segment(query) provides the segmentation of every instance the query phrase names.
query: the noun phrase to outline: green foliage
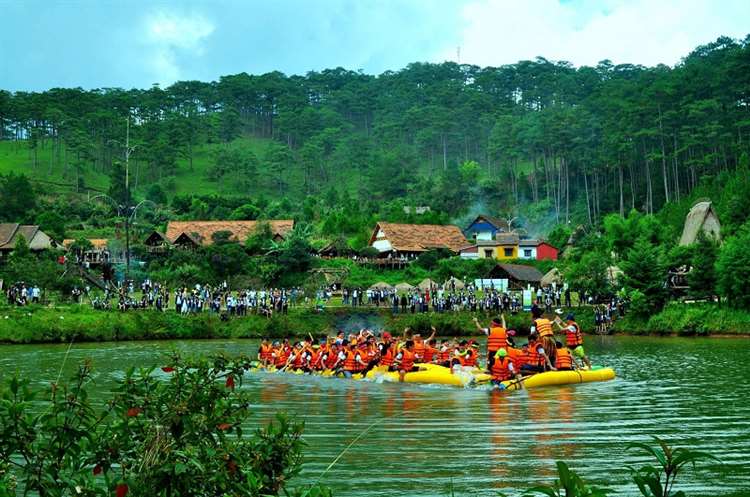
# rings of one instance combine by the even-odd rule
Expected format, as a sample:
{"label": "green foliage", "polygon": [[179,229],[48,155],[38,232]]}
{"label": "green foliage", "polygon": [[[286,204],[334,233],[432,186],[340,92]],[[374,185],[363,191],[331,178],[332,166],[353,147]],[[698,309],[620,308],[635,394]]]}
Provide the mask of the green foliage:
{"label": "green foliage", "polygon": [[667,295],[665,283],[666,277],[666,258],[663,247],[659,245],[653,245],[647,238],[643,237],[637,240],[633,246],[627,252],[625,257],[621,262],[621,268],[623,272],[623,283],[628,290],[637,292],[638,300],[642,294],[644,301],[637,306],[638,311],[646,315],[660,310],[666,301]]}
{"label": "green foliage", "polygon": [[688,283],[690,287],[690,294],[697,297],[714,297],[717,280],[715,267],[718,255],[719,248],[717,243],[712,239],[708,237],[701,231],[694,247],[693,246],[692,268],[688,276]]}
{"label": "green foliage", "polygon": [[606,254],[594,251],[590,251],[583,254],[578,261],[573,260],[566,265],[563,270],[564,275],[571,288],[579,292],[584,292],[588,295],[597,296],[606,296],[612,293],[612,287],[608,277],[608,269],[611,264],[611,260]]}
{"label": "green foliage", "polygon": [[258,255],[267,252],[271,248],[273,241],[273,234],[269,223],[262,221],[257,224],[253,233],[249,235],[245,243],[245,248],[249,254]]}
{"label": "green foliage", "polygon": [[750,310],[750,288],[747,284],[747,272],[750,267],[750,229],[750,225],[746,225],[738,231],[736,235],[727,239],[724,244],[718,257],[716,264],[717,281],[719,293],[733,306]]}
{"label": "green foliage", "polygon": [[420,255],[415,262],[416,265],[427,270],[432,270],[436,268],[441,260],[451,257],[451,252],[445,249],[433,249],[425,252]]}
{"label": "green foliage", "polygon": [[609,490],[590,486],[586,484],[582,478],[568,467],[566,463],[559,461],[556,463],[558,472],[558,479],[552,486],[540,486],[531,488],[526,492],[536,493],[551,497],[606,497]]}
{"label": "green foliage", "polygon": [[641,452],[653,458],[657,464],[656,466],[648,464],[637,469],[631,468],[634,481],[637,485],[643,497],[685,497],[685,493],[681,491],[673,492],[673,487],[679,473],[688,465],[695,467],[698,462],[705,461],[719,462],[716,458],[705,452],[695,451],[685,448],[673,448],[660,438],[654,436],[655,446],[644,443],[636,442],[628,445],[628,449],[637,449]]}
{"label": "green foliage", "polygon": [[216,495],[301,495],[287,487],[287,481],[298,474],[301,464],[301,426],[280,416],[250,437],[244,435],[242,426],[250,415],[251,397],[241,388],[243,375],[249,364],[249,358],[219,356],[185,361],[174,354],[156,375],[155,369],[130,370],[115,389],[111,400],[101,410],[90,403],[87,388],[92,379],[90,365],[81,365],[70,383],[54,383],[44,397],[32,390],[28,381],[12,377],[1,391],[0,414],[0,458],[5,468],[13,460],[12,474],[21,493],[37,493],[44,496],[67,495],[197,496]]}
{"label": "green foliage", "polygon": [[28,178],[22,174],[18,175],[11,172],[6,175],[0,175],[0,196],[3,208],[0,211],[0,219],[9,222],[22,222],[31,220],[29,216],[33,212],[37,205],[37,195]]}
{"label": "green foliage", "polygon": [[548,233],[547,238],[547,242],[553,246],[561,250],[566,246],[568,240],[572,234],[572,230],[567,226],[562,224],[558,224]]}

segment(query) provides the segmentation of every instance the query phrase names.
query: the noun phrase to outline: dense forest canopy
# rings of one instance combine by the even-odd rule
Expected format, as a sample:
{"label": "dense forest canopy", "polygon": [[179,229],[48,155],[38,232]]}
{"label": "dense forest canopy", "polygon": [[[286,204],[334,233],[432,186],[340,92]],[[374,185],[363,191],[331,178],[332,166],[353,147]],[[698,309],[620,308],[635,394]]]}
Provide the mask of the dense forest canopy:
{"label": "dense forest canopy", "polygon": [[[701,178],[735,170],[750,141],[750,36],[741,41],[724,37],[696,49],[675,66],[616,65],[604,60],[595,67],[578,67],[541,58],[500,67],[417,63],[375,76],[338,68],[291,77],[281,73],[229,75],[212,82],[182,81],[165,88],[155,86],[146,90],[55,88],[41,93],[0,91],[0,140],[16,141],[26,148],[41,177],[45,167],[37,163],[39,150],[49,150],[49,161],[61,166],[65,176],[82,189],[81,172],[96,171],[122,184],[127,115],[130,119],[131,162],[139,164],[141,179],[134,193],[165,204],[175,195],[170,180],[181,167],[192,171],[196,150],[213,147],[208,175],[222,194],[253,200],[218,211],[224,216],[245,205],[244,217],[262,216],[269,199],[258,199],[257,184],[271,183],[276,214],[331,224],[323,232],[354,233],[361,227],[345,225],[353,215],[403,217],[403,210],[392,205],[426,205],[432,208],[431,220],[455,220],[480,210],[524,215],[529,222],[597,224],[607,213],[636,209],[647,214],[691,194]],[[261,153],[229,145],[244,136],[268,141]],[[192,200],[175,196],[176,212],[196,216],[201,212],[189,212]],[[109,192],[122,197],[126,192],[117,186]]]}

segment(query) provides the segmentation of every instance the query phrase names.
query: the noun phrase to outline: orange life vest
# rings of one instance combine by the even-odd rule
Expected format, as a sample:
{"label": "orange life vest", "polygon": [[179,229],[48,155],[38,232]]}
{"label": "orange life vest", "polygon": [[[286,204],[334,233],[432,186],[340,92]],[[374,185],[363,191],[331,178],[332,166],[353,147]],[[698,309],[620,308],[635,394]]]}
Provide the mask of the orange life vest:
{"label": "orange life vest", "polygon": [[325,365],[327,369],[332,369],[336,364],[338,360],[339,349],[332,347],[328,347],[328,356],[327,361]]}
{"label": "orange life vest", "polygon": [[426,362],[424,359],[424,355],[426,347],[425,342],[421,340],[419,341],[415,341],[414,345],[414,349],[413,351],[415,355],[415,362]]}
{"label": "orange life vest", "polygon": [[546,318],[540,318],[535,320],[536,329],[540,338],[554,335],[552,327],[552,323]]}
{"label": "orange life vest", "polygon": [[520,371],[521,368],[525,362],[524,358],[525,359],[523,351],[519,349],[511,347],[507,348],[508,353],[508,357],[513,363],[516,371]]}
{"label": "orange life vest", "polygon": [[381,356],[380,364],[384,366],[390,366],[393,364],[395,356],[395,349],[394,344],[390,343],[388,346],[385,354]]}
{"label": "orange life vest", "polygon": [[502,348],[507,347],[507,333],[505,328],[498,326],[492,326],[490,330],[487,341],[487,348],[488,352],[494,352]]}
{"label": "orange life vest", "polygon": [[356,361],[356,352],[349,350],[345,350],[346,356],[344,363],[343,369],[347,371],[354,372],[358,370],[358,365]]}
{"label": "orange life vest", "polygon": [[439,351],[429,345],[426,345],[424,353],[423,362],[427,363],[432,362],[434,358],[437,354]]}
{"label": "orange life vest", "polygon": [[294,359],[292,362],[292,366],[295,368],[300,368],[304,366],[305,350],[303,349],[298,349],[300,350],[295,350],[294,355]]}
{"label": "orange life vest", "polygon": [[510,365],[512,364],[512,360],[507,356],[505,357],[495,358],[493,365],[491,369],[492,379],[498,381],[505,381],[511,378],[513,374],[510,370]]}
{"label": "orange life vest", "polygon": [[569,349],[565,348],[557,349],[555,364],[555,368],[559,370],[569,370],[573,368],[573,362],[571,354]]}
{"label": "orange life vest", "polygon": [[470,366],[468,367],[476,366],[477,356],[478,356],[476,352],[470,348],[460,357],[460,362],[462,366]]}
{"label": "orange life vest", "polygon": [[[583,344],[583,338],[580,329],[579,325],[575,322],[571,322],[565,329],[566,335],[567,347],[572,349],[579,346]],[[573,327],[575,331],[570,331],[569,327]]]}
{"label": "orange life vest", "polygon": [[283,347],[279,347],[276,351],[276,355],[275,366],[277,367],[281,367],[285,366],[289,356],[288,350]]}
{"label": "orange life vest", "polygon": [[524,364],[531,366],[540,366],[542,358],[538,352],[539,343],[536,341],[529,343],[527,351],[524,358]]}
{"label": "orange life vest", "polygon": [[450,361],[451,358],[453,354],[453,349],[450,347],[446,347],[445,350],[441,350],[439,354],[439,359],[441,362],[445,362]]}
{"label": "orange life vest", "polygon": [[272,350],[273,350],[271,345],[266,344],[266,345],[261,344],[259,356],[260,356],[260,360],[264,362],[269,360],[271,358]]}
{"label": "orange life vest", "polygon": [[411,370],[414,365],[416,357],[415,358],[415,353],[404,348],[401,352],[402,357],[400,363],[400,369],[407,371]]}

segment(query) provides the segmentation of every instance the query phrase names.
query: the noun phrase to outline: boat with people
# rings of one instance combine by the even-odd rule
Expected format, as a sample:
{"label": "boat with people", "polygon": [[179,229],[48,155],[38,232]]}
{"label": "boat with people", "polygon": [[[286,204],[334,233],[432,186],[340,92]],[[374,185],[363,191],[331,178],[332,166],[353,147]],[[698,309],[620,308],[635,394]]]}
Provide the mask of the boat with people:
{"label": "boat with people", "polygon": [[[259,348],[256,369],[276,373],[310,374],[359,380],[467,387],[486,385],[503,390],[529,389],[551,386],[607,381],[615,378],[614,369],[592,365],[583,348],[583,334],[571,313],[564,322],[559,315],[550,320],[546,318],[540,308],[532,307],[532,321],[527,342],[519,346],[515,344],[516,331],[506,328],[504,316],[494,317],[488,327],[482,327],[477,319],[474,320],[477,330],[487,336],[486,351],[482,362],[477,340],[436,339],[437,330],[433,327],[431,336],[425,338],[406,327],[401,337],[395,338],[387,331],[376,333],[365,328],[347,336],[342,330],[335,336],[324,336],[316,340],[312,337],[293,343],[288,339],[272,342],[264,339]],[[554,324],[565,337],[563,342],[555,339]]]}

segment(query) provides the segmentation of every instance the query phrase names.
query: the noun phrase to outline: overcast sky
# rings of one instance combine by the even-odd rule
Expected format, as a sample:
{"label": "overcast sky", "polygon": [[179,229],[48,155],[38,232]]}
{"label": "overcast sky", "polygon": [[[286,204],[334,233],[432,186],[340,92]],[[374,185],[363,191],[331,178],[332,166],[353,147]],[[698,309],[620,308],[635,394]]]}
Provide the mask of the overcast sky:
{"label": "overcast sky", "polygon": [[413,61],[459,60],[463,63],[497,66],[539,56],[586,66],[607,58],[616,63],[675,64],[697,45],[714,41],[720,34],[743,39],[750,31],[750,0],[279,0],[152,1],[140,0],[0,0],[0,88],[12,90],[40,90],[52,87],[147,87],[155,83],[166,85],[181,79],[215,80],[222,75],[242,72],[261,73],[275,70],[297,74],[338,66],[372,73],[398,69]]}

